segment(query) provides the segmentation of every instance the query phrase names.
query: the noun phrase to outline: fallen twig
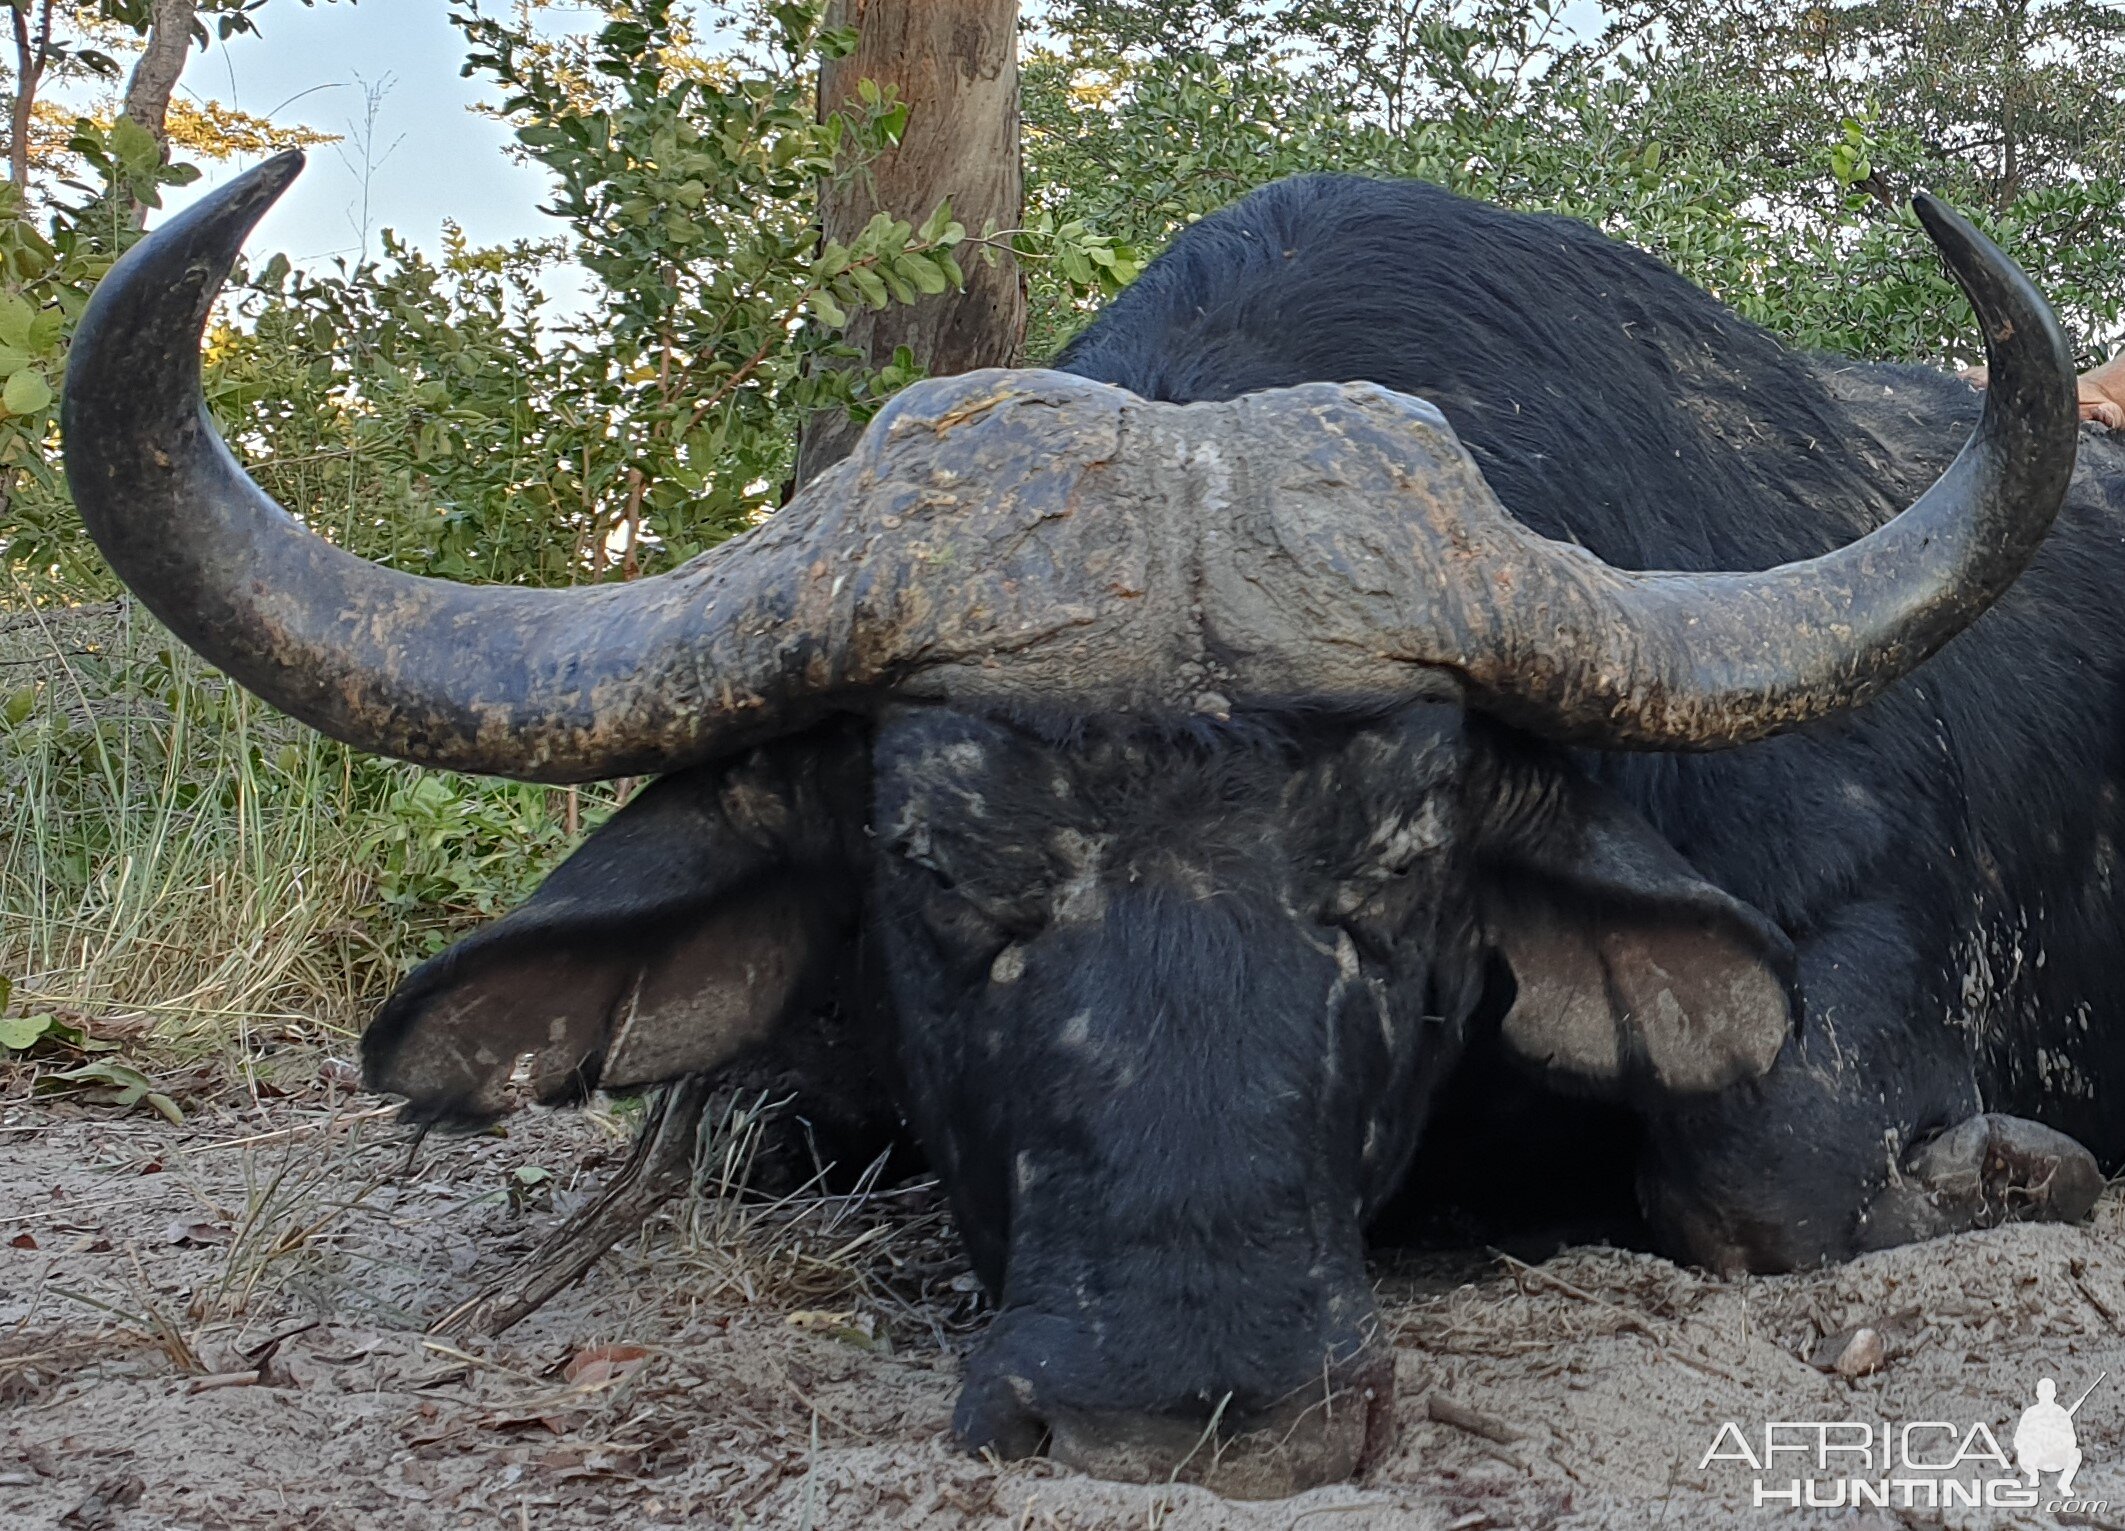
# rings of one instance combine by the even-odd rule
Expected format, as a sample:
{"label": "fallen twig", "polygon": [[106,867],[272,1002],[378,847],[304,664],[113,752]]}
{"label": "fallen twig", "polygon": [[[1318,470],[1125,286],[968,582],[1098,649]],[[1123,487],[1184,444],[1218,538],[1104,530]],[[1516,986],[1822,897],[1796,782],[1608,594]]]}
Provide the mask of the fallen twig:
{"label": "fallen twig", "polygon": [[1432,1390],[1427,1397],[1427,1416],[1434,1421],[1450,1425],[1502,1445],[1510,1445],[1525,1438],[1526,1433],[1438,1390]]}
{"label": "fallen twig", "polygon": [[235,1387],[254,1386],[260,1382],[262,1374],[259,1369],[254,1368],[240,1371],[210,1374],[194,1377],[188,1384],[185,1391],[189,1394],[197,1394],[209,1391]]}
{"label": "fallen twig", "polygon": [[1475,1436],[1485,1443],[1483,1449],[1489,1454],[1524,1472],[1533,1472],[1530,1462],[1508,1447],[1524,1438],[1525,1433],[1434,1389],[1427,1397],[1426,1411],[1429,1418]]}
{"label": "fallen twig", "polygon": [[224,1141],[194,1145],[180,1145],[178,1151],[188,1153],[207,1153],[280,1141],[343,1124],[390,1117],[402,1110],[402,1102],[388,1105],[357,1113],[332,1115],[313,1121],[282,1129]]}
{"label": "fallen twig", "polygon": [[486,1358],[469,1353],[433,1339],[423,1338],[420,1342],[423,1348],[473,1367],[485,1369],[544,1389],[550,1384],[544,1379]]}
{"label": "fallen twig", "polygon": [[2086,1263],[2079,1259],[2072,1259],[2068,1266],[2070,1278],[2084,1299],[2115,1332],[2125,1333],[2125,1320],[2121,1320],[2120,1315],[2094,1292],[2086,1278]]}
{"label": "fallen twig", "polygon": [[1670,1345],[1657,1329],[1643,1316],[1554,1274],[1502,1252],[1497,1252],[1499,1258],[1517,1277],[1533,1277],[1561,1294],[1605,1310],[1618,1318],[1623,1328],[1648,1340],[1660,1354],[1728,1381],[1735,1380],[1731,1372],[1707,1358]]}

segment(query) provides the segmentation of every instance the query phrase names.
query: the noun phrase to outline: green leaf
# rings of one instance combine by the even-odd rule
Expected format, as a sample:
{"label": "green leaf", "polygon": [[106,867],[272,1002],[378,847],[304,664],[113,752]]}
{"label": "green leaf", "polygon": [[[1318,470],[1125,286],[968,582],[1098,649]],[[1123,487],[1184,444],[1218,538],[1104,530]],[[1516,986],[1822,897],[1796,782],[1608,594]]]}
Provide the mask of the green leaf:
{"label": "green leaf", "polygon": [[934,244],[938,242],[951,222],[951,202],[949,196],[939,203],[930,216],[922,224],[916,234],[917,239],[924,244]]}
{"label": "green leaf", "polygon": [[27,347],[33,356],[46,356],[54,352],[64,332],[67,315],[58,308],[40,309],[30,327]]}
{"label": "green leaf", "polygon": [[807,301],[812,311],[825,323],[837,329],[845,327],[848,322],[846,311],[823,289],[811,294]]}
{"label": "green leaf", "polygon": [[83,1027],[70,1024],[51,1017],[46,1032],[46,1040],[85,1053],[111,1052],[119,1050],[120,1043],[94,1037]]}
{"label": "green leaf", "polygon": [[125,1090],[145,1090],[152,1087],[152,1081],[138,1070],[128,1065],[110,1060],[99,1060],[68,1070],[54,1072],[46,1077],[72,1083],[101,1084]]}
{"label": "green leaf", "polygon": [[605,28],[597,40],[600,47],[614,54],[633,56],[647,49],[650,39],[650,28],[637,22],[614,22]]}
{"label": "green leaf", "polygon": [[31,350],[31,329],[36,317],[36,309],[18,293],[0,293],[0,342],[24,350]]}
{"label": "green leaf", "polygon": [[882,309],[888,306],[888,295],[884,281],[875,270],[868,266],[858,266],[849,271],[849,276],[861,293],[866,304],[871,307]]}
{"label": "green leaf", "polygon": [[917,253],[910,253],[898,259],[895,264],[900,273],[910,281],[920,293],[928,295],[942,294],[950,285],[944,272],[937,262]]}
{"label": "green leaf", "polygon": [[148,174],[160,166],[162,158],[161,146],[149,130],[128,117],[120,116],[112,126],[109,141],[112,153],[125,168],[136,176]]}
{"label": "green leaf", "polygon": [[21,370],[8,377],[4,389],[0,389],[0,403],[10,415],[21,416],[36,414],[50,405],[54,397],[52,389],[40,373],[32,370]]}
{"label": "green leaf", "polygon": [[43,1038],[55,1018],[47,1014],[11,1018],[0,1018],[0,1049],[25,1052]]}

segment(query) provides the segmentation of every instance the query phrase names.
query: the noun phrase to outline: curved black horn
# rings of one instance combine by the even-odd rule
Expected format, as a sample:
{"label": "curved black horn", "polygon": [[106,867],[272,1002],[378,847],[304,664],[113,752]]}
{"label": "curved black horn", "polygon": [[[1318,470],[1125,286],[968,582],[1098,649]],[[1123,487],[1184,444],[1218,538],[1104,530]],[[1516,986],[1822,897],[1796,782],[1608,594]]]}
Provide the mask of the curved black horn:
{"label": "curved black horn", "polygon": [[1481,609],[1442,660],[1463,672],[1492,710],[1552,737],[1604,745],[1655,749],[1714,748],[1755,739],[1858,704],[1918,666],[1984,612],[2026,568],[2063,503],[2075,461],[2078,437],[2077,389],[2071,354],[2050,307],[2019,267],[1983,234],[1937,199],[1915,197],[1916,213],[1975,310],[1984,333],[1990,376],[1978,425],[1942,477],[1905,511],[1868,535],[1827,555],[1756,573],[1629,573],[1512,525],[1484,528],[1496,551],[1480,565],[1511,575],[1472,600]]}
{"label": "curved black horn", "polygon": [[304,166],[299,150],[262,164],[176,216],[122,258],[97,288],[74,340],[62,406],[68,480],[82,517],[115,571],[180,638],[249,689],[325,733],[363,748],[427,764],[557,783],[668,769],[784,726],[800,699],[833,685],[839,672],[812,668],[818,644],[788,616],[793,591],[761,589],[768,573],[731,548],[661,578],[567,591],[467,586],[390,571],[349,554],[303,528],[249,479],[218,435],[201,401],[200,333],[244,238]]}
{"label": "curved black horn", "polygon": [[[2024,568],[2055,516],[2073,469],[2078,414],[2071,360],[2050,309],[2013,262],[1954,213],[1924,197],[1917,210],[1983,322],[1992,376],[1977,429],[1943,477],[1901,516],[1833,554],[1754,574],[1629,573],[1537,535],[1504,511],[1435,409],[1358,385],[1317,385],[1182,409],[1057,373],[989,371],[917,384],[888,403],[853,454],[761,527],[670,574],[623,585],[556,591],[464,586],[382,570],[307,532],[244,476],[201,406],[198,333],[244,236],[302,164],[288,154],[221,188],[141,243],[102,282],[77,333],[66,389],[67,473],[82,514],[117,572],[180,637],[253,691],[338,739],[422,763],[556,782],[675,769],[900,687],[943,698],[1074,697],[1085,706],[1182,703],[1199,687],[1205,622],[1220,628],[1236,692],[1396,691],[1419,671],[1454,670],[1489,709],[1550,736],[1626,748],[1712,748],[1760,737],[1858,703],[1911,670],[1986,609]],[[1323,409],[1338,415],[1337,441],[1370,437],[1393,487],[1352,505],[1323,478],[1281,506],[1201,493],[1202,440],[1283,463],[1319,447]],[[1224,591],[1147,594],[1214,544],[1239,558]],[[1290,588],[1267,592],[1258,539],[1239,524],[1259,512],[1273,521]],[[1348,544],[1363,543],[1367,579],[1354,585]],[[1318,568],[1290,556],[1317,542]],[[1238,517],[1228,535],[1198,518]]]}

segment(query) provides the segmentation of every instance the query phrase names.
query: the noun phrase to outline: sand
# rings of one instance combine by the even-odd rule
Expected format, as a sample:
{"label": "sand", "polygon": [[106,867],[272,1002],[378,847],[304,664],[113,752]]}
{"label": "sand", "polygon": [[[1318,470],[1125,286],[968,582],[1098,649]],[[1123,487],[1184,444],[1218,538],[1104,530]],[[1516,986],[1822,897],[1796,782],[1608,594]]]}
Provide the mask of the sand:
{"label": "sand", "polygon": [[[12,1097],[0,1121],[0,1527],[562,1528],[650,1524],[811,1528],[1305,1528],[1316,1531],[1753,1526],[2125,1526],[2125,1198],[2107,1194],[2089,1225],[1971,1233],[1800,1276],[1724,1281],[1640,1253],[1582,1247],[1530,1268],[1483,1249],[1378,1263],[1382,1305],[1396,1336],[1400,1444],[1365,1480],[1274,1503],[1230,1503],[1199,1487],[1101,1484],[1042,1461],[996,1466],[955,1453],[946,1429],[962,1354],[982,1316],[931,1189],[805,1198],[766,1210],[709,1198],[673,1211],[500,1341],[437,1340],[423,1331],[529,1248],[619,1162],[626,1125],[600,1113],[531,1113],[500,1136],[429,1140],[405,1176],[406,1139],[362,1096],[336,1094],[165,1123],[150,1115]],[[2069,1402],[2109,1370],[2074,1418],[2085,1461],[2068,1509],[1932,1508],[1755,1509],[1745,1461],[1704,1461],[1724,1421],[1758,1447],[1767,1421],[1952,1422],[1959,1438],[1981,1422],[2005,1450],[2041,1375]],[[1866,1327],[1880,1338],[1879,1369],[1852,1377],[1822,1368],[1839,1350],[1869,1360]],[[1789,1457],[1765,1484],[1841,1476]],[[1962,1477],[2002,1477],[1997,1465],[1965,1463]]]}

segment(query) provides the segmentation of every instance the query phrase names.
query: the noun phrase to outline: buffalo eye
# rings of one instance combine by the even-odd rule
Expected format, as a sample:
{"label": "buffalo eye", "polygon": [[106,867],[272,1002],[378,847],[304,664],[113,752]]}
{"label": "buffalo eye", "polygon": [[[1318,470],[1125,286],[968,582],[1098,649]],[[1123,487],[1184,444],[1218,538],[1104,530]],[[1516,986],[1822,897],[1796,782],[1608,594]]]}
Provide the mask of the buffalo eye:
{"label": "buffalo eye", "polygon": [[1340,879],[1331,898],[1329,915],[1333,923],[1348,932],[1363,958],[1374,965],[1389,966],[1436,879],[1431,874],[1440,867],[1445,831],[1443,817],[1435,798],[1426,798],[1416,812],[1387,814],[1369,830],[1350,870]]}
{"label": "buffalo eye", "polygon": [[1011,934],[988,911],[948,885],[941,884],[926,892],[919,905],[922,922],[941,947],[970,956],[980,953],[986,962],[1011,941]]}
{"label": "buffalo eye", "polygon": [[[1361,958],[1375,967],[1392,967],[1417,907],[1422,889],[1421,879],[1404,872],[1362,891],[1362,896],[1352,901],[1338,896],[1339,912],[1334,924],[1350,936]],[[1356,891],[1346,887],[1338,895]]]}
{"label": "buffalo eye", "polygon": [[917,907],[922,924],[942,949],[987,963],[1008,944],[1035,934],[1042,925],[1040,900],[1031,889],[1014,897],[956,879],[937,858],[902,854],[924,883]]}

